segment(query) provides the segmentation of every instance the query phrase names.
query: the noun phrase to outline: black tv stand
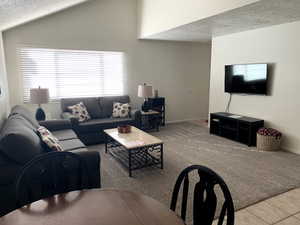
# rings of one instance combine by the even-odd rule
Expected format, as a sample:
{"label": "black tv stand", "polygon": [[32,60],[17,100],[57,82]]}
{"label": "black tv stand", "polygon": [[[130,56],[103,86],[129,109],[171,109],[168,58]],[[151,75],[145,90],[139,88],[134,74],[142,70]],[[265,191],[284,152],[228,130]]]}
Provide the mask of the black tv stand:
{"label": "black tv stand", "polygon": [[258,129],[264,126],[264,120],[243,116],[222,112],[215,113],[210,113],[210,134],[213,134],[228,138],[248,145],[249,146],[256,146],[256,133]]}

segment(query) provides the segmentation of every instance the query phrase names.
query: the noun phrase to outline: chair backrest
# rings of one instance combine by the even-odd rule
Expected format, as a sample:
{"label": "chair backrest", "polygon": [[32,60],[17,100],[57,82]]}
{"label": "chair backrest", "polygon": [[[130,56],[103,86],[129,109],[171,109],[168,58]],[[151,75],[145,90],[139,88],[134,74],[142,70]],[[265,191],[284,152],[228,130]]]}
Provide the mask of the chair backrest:
{"label": "chair backrest", "polygon": [[170,209],[176,212],[176,208],[178,196],[182,183],[183,183],[182,197],[181,210],[181,217],[185,222],[186,217],[188,194],[190,184],[189,179],[189,173],[195,170],[198,172],[199,177],[200,181],[195,184],[193,200],[193,225],[211,225],[215,217],[217,206],[217,196],[215,192],[215,187],[219,186],[223,194],[224,199],[222,207],[219,214],[218,225],[222,225],[224,221],[225,216],[227,216],[226,223],[228,225],[234,225],[234,207],[231,195],[229,190],[223,179],[220,176],[210,169],[206,167],[198,165],[193,165],[188,167],[181,172],[177,180],[173,191]]}
{"label": "chair backrest", "polygon": [[58,194],[76,190],[80,190],[89,185],[89,181],[86,164],[80,156],[70,152],[51,152],[49,153],[43,154],[33,159],[25,165],[16,180],[16,197],[17,207],[19,208],[32,202]]}

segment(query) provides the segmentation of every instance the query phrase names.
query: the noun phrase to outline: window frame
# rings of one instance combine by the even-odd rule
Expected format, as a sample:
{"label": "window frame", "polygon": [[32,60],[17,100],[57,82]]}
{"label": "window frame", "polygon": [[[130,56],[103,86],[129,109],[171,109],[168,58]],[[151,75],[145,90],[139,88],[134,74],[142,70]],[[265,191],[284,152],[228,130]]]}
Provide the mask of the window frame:
{"label": "window frame", "polygon": [[[109,53],[113,53],[120,54],[121,58],[121,80],[122,90],[120,93],[114,94],[115,93],[109,94],[103,94],[105,88],[100,88],[102,89],[98,92],[102,92],[102,94],[95,93],[94,95],[88,96],[60,96],[56,95],[55,97],[50,97],[49,100],[50,103],[57,103],[63,98],[76,98],[97,97],[112,96],[125,95],[127,90],[126,89],[126,71],[125,66],[126,60],[125,55],[126,57],[126,52],[124,51],[111,51],[101,50],[79,49],[70,49],[47,47],[41,46],[21,45],[17,47],[17,56],[18,58],[17,63],[18,71],[20,75],[21,79],[21,86],[22,92],[21,96],[20,96],[22,100],[21,101],[26,104],[30,103],[30,97],[29,95],[26,99],[25,91],[26,87],[25,86],[25,79],[24,72],[22,66],[22,60],[21,51],[24,49],[40,49],[47,50],[47,49],[55,51],[75,52],[92,53],[103,53],[101,54]],[[105,75],[102,75],[103,79],[104,81],[105,79]],[[56,88],[57,91],[59,89],[56,84],[55,88]],[[36,87],[30,87],[27,89],[34,88],[38,88]],[[105,82],[101,83],[102,87],[103,87],[104,83]],[[40,86],[44,89],[46,87]],[[51,92],[51,89],[48,90]],[[56,65],[56,69],[57,71],[57,67]]]}

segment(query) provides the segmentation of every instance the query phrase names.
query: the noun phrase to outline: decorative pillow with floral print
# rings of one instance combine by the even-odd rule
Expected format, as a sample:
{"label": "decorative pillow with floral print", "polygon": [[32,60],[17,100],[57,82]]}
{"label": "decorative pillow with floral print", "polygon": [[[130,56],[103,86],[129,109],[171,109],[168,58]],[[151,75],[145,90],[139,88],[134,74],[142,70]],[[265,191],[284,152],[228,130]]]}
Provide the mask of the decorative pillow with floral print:
{"label": "decorative pillow with floral print", "polygon": [[117,118],[124,118],[129,117],[130,112],[131,108],[129,103],[123,103],[115,102],[113,105],[113,112],[112,117]]}
{"label": "decorative pillow with floral print", "polygon": [[71,106],[68,107],[68,108],[71,112],[75,118],[77,118],[79,122],[83,122],[88,120],[91,119],[91,118],[88,112],[86,107],[85,106],[82,102],[79,103],[75,105]]}
{"label": "decorative pillow with floral print", "polygon": [[56,151],[63,151],[62,147],[60,145],[58,140],[49,130],[42,126],[40,126],[37,130],[38,133],[42,140],[51,150]]}

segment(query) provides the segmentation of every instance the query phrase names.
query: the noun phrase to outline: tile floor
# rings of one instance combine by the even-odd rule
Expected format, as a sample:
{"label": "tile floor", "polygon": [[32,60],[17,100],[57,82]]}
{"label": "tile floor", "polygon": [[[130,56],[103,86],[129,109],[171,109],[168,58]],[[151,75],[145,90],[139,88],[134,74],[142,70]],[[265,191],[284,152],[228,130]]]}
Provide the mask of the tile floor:
{"label": "tile floor", "polygon": [[[235,225],[300,225],[300,188],[298,188],[266,200],[256,204],[243,209],[236,212],[235,217]],[[214,225],[218,223],[215,221]]]}
{"label": "tile floor", "polygon": [[[243,209],[236,212],[235,217],[235,225],[300,225],[300,188],[298,188],[263,201]],[[192,121],[198,124],[203,125],[207,125],[206,121]],[[217,225],[217,220],[212,224]]]}

